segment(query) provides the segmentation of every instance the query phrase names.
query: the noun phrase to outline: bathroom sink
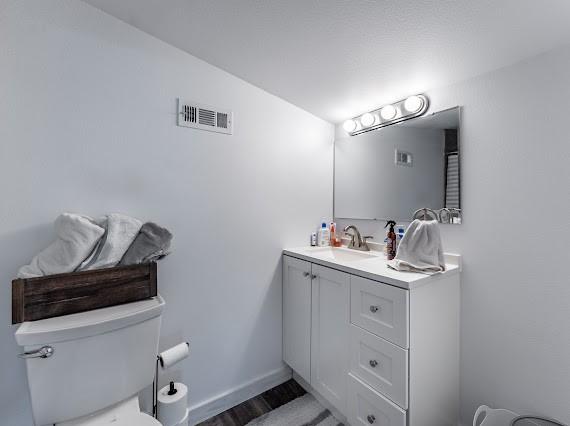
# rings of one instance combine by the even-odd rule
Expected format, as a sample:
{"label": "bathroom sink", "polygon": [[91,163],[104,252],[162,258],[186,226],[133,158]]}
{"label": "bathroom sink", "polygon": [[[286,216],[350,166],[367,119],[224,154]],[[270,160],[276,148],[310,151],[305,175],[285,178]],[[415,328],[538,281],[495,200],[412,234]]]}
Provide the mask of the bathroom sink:
{"label": "bathroom sink", "polygon": [[373,252],[369,252],[357,251],[352,249],[344,248],[322,247],[318,248],[310,248],[310,254],[315,257],[325,260],[331,260],[341,262],[351,262],[363,260],[378,257],[378,255]]}

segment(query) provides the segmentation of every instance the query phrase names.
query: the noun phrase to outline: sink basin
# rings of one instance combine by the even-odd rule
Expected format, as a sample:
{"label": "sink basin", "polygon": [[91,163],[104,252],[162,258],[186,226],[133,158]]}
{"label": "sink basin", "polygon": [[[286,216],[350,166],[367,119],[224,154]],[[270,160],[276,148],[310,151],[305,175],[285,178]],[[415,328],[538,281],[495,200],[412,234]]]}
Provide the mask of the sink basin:
{"label": "sink basin", "polygon": [[310,249],[310,254],[315,257],[325,260],[332,260],[342,262],[351,262],[363,260],[378,257],[378,255],[373,252],[364,252],[346,248],[324,247],[314,248]]}

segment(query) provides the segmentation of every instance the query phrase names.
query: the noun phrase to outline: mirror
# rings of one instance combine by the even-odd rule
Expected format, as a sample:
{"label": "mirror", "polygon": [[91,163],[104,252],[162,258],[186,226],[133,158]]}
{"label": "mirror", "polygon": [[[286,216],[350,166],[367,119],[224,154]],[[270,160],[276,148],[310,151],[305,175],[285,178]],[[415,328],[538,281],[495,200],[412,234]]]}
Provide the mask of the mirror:
{"label": "mirror", "polygon": [[[357,135],[338,138],[335,143],[334,178],[334,214],[335,218],[411,221],[416,211],[424,208],[431,209],[441,223],[461,224],[460,159],[459,129],[460,125],[460,106],[447,110],[416,118],[393,125]],[[423,210],[418,216],[424,217]],[[432,215],[428,209],[426,216]]]}

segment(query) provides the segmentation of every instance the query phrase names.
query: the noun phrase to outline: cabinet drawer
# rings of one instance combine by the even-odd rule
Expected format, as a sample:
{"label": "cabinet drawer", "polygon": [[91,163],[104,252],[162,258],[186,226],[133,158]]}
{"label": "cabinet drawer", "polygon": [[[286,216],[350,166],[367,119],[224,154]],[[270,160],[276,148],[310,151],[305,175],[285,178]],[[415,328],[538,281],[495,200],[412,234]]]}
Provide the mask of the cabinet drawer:
{"label": "cabinet drawer", "polygon": [[348,418],[349,422],[352,426],[363,425],[368,426],[372,425],[377,426],[406,426],[406,411],[396,405],[350,374],[349,375],[349,385]]}
{"label": "cabinet drawer", "polygon": [[370,333],[356,326],[351,325],[350,336],[350,348],[351,354],[350,369],[353,374],[403,408],[408,408],[408,351]]}
{"label": "cabinet drawer", "polygon": [[351,322],[403,348],[409,348],[408,329],[408,291],[396,287],[355,276],[351,276]]}

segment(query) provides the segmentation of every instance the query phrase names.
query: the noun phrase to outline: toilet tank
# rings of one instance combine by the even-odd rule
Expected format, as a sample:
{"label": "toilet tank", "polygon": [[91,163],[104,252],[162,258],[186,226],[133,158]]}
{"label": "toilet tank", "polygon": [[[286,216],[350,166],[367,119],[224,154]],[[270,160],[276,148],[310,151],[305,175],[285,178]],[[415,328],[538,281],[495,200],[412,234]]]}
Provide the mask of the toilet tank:
{"label": "toilet tank", "polygon": [[51,345],[54,351],[52,356],[47,358],[29,358],[25,360],[35,425],[45,425],[62,422],[90,414],[133,396],[153,382],[158,346],[162,310],[165,303],[161,296],[145,300],[76,314],[42,320],[22,323],[15,334],[17,343],[27,352]]}

